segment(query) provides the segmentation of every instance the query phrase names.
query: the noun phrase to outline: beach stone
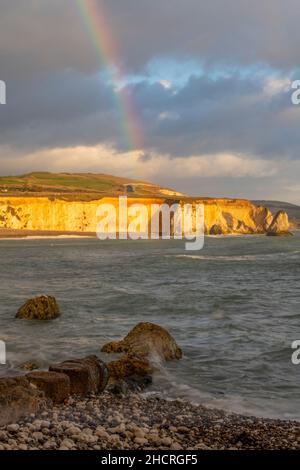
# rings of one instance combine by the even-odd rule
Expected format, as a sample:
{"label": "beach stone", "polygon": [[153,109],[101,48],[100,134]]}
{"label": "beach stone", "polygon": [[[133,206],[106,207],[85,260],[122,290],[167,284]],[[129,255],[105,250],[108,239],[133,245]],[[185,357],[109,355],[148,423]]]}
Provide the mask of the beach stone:
{"label": "beach stone", "polygon": [[0,378],[0,426],[16,422],[22,418],[35,413],[45,406],[46,402],[44,395],[30,384],[26,377],[15,377],[13,378]]}
{"label": "beach stone", "polygon": [[122,423],[117,426],[112,428],[109,428],[108,431],[112,434],[121,434],[125,433],[125,425],[126,424]]}
{"label": "beach stone", "polygon": [[138,438],[145,438],[145,434],[143,430],[138,428],[133,432],[135,432],[135,436]]}
{"label": "beach stone", "polygon": [[70,388],[71,394],[84,396],[89,393],[96,392],[98,393],[103,391],[108,381],[109,375],[108,369],[105,363],[96,356],[88,356],[88,357],[81,359],[68,360],[61,363],[52,365],[49,367],[49,371],[65,374],[70,378]]}
{"label": "beach stone", "polygon": [[57,318],[60,314],[60,310],[55,297],[42,295],[28,300],[18,311],[16,315],[16,319],[17,318],[32,320],[51,320]]}
{"label": "beach stone", "polygon": [[55,403],[62,403],[69,397],[71,390],[71,385],[69,376],[65,374],[51,371],[35,371],[30,373],[26,376],[30,383],[34,384],[37,388],[43,391],[46,397],[51,399]]}
{"label": "beach stone", "polygon": [[19,450],[23,450],[24,451],[28,450],[28,446],[25,444],[19,444],[18,447]]}
{"label": "beach stone", "polygon": [[170,437],[166,437],[161,440],[162,445],[167,447],[171,446],[173,441],[172,440]]}
{"label": "beach stone", "polygon": [[134,440],[135,443],[139,445],[144,446],[148,444],[148,440],[144,438],[140,437],[136,437]]}
{"label": "beach stone", "polygon": [[32,432],[32,437],[34,440],[41,441],[45,438],[44,437],[43,433],[37,431],[33,433]]}
{"label": "beach stone", "polygon": [[61,444],[61,447],[66,447],[64,448],[71,449],[75,445],[74,441],[70,439],[64,439]]}
{"label": "beach stone", "polygon": [[95,432],[95,435],[101,438],[107,439],[109,436],[108,432],[101,426],[98,426]]}
{"label": "beach stone", "polygon": [[19,430],[20,426],[17,424],[11,424],[7,426],[7,430],[10,432],[17,432]]}
{"label": "beach stone", "polygon": [[170,447],[171,450],[182,450],[182,446],[177,442],[175,440],[175,443],[174,441]]}
{"label": "beach stone", "polygon": [[115,341],[105,344],[102,348],[102,352],[111,353],[125,353],[131,356],[142,358],[157,357],[164,360],[180,359],[183,353],[167,330],[160,326],[149,322],[141,322],[132,329],[122,341]]}
{"label": "beach stone", "polygon": [[71,437],[72,436],[74,437],[75,436],[79,434],[80,434],[81,430],[81,429],[73,425],[67,428],[69,429],[66,430],[66,434]]}

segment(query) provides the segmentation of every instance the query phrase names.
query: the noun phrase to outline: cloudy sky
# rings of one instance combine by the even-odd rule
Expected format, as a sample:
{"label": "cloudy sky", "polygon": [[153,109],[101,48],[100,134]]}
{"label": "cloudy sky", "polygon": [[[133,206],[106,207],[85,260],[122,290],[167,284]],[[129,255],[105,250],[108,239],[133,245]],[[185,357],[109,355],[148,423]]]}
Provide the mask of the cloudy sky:
{"label": "cloudy sky", "polygon": [[35,170],[104,172],[152,181],[196,195],[278,199],[300,203],[300,107],[291,103],[291,82],[300,78],[300,55],[299,0],[0,0],[0,79],[7,83],[7,105],[0,105],[0,174],[19,174]]}

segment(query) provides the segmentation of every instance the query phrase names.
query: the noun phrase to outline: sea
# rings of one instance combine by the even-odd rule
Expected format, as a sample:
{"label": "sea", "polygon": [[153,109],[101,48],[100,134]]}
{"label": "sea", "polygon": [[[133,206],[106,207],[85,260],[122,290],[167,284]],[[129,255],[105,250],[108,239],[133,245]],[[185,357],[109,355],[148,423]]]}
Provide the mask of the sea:
{"label": "sea", "polygon": [[[45,368],[52,362],[93,354],[97,354],[106,361],[114,358],[100,352],[101,346],[108,341],[121,338],[140,321],[154,322],[168,329],[182,349],[184,356],[182,360],[160,365],[146,394],[157,394],[168,399],[176,398],[230,411],[264,417],[300,420],[300,365],[292,363],[292,343],[300,339],[300,231],[292,237],[240,236],[225,236],[207,237],[202,251],[186,251],[184,241],[164,240],[130,240],[102,241],[91,238],[45,238],[0,240],[0,340],[6,343],[7,363],[0,366],[0,375],[16,374],[20,365],[26,361],[35,361]],[[58,319],[46,322],[20,320],[14,317],[18,309],[28,298],[42,294],[55,295],[62,313]]]}

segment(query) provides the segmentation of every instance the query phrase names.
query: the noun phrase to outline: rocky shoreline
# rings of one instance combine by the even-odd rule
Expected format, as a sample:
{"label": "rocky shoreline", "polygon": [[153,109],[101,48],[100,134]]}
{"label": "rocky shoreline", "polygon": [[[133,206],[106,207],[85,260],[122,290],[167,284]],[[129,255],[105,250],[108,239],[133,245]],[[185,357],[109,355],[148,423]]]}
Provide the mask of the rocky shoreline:
{"label": "rocky shoreline", "polygon": [[[179,360],[182,356],[182,351],[168,331],[158,325],[150,323],[138,323],[123,339],[105,344],[102,348],[102,352],[119,354],[119,358],[106,364],[95,355],[48,365],[48,370],[38,370],[14,377],[0,378],[0,450],[88,450],[139,449],[200,450],[279,449],[300,449],[300,422],[265,419],[239,415],[180,400],[166,400],[158,396],[145,394],[144,389],[152,380],[152,374],[156,368],[155,361]],[[17,314],[17,318],[49,318],[51,312],[55,318],[60,312],[54,298],[44,296],[26,301]]]}
{"label": "rocky shoreline", "polygon": [[111,450],[116,449],[129,450],[136,449],[151,450],[230,450],[253,449],[300,449],[300,423],[296,422],[264,419],[227,413],[221,410],[213,409],[179,400],[167,401],[155,396],[147,396],[134,392],[123,394],[114,394],[105,390],[102,394],[91,394],[86,398],[70,397],[64,404],[47,407],[36,414],[31,415],[15,424],[0,427],[0,450]]}

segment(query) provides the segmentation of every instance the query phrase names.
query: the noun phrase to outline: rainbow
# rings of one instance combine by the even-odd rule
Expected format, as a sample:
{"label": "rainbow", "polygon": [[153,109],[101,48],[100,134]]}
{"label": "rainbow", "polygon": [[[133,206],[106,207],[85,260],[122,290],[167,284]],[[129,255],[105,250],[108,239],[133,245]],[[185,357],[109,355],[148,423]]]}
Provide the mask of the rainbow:
{"label": "rainbow", "polygon": [[139,118],[130,92],[126,87],[120,87],[124,77],[120,62],[120,56],[116,44],[110,31],[102,0],[76,0],[80,13],[84,20],[88,32],[94,45],[99,61],[99,65],[104,66],[110,71],[112,83],[114,90],[114,96],[116,109],[120,115],[121,131],[123,136],[123,140],[127,150],[139,150],[143,148],[144,141]]}

